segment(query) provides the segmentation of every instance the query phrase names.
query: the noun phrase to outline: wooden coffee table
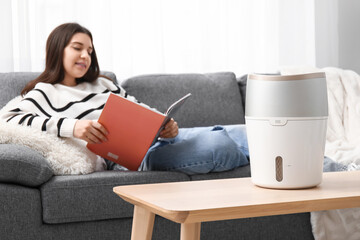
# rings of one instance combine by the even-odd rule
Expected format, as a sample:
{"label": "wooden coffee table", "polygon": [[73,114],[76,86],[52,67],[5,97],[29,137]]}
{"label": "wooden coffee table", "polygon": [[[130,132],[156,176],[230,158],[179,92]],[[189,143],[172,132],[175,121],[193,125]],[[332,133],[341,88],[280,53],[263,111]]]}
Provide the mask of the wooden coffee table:
{"label": "wooden coffee table", "polygon": [[268,189],[255,186],[249,178],[240,178],[216,180],[181,182],[138,185],[118,186],[113,189],[115,193],[125,200],[135,205],[132,230],[132,240],[151,239],[152,235],[155,214],[181,224],[181,240],[191,240],[200,239],[201,222],[253,217],[296,213],[346,208],[360,207],[360,170],[351,172],[338,172],[324,173],[322,182],[318,187],[298,190],[284,190]]}

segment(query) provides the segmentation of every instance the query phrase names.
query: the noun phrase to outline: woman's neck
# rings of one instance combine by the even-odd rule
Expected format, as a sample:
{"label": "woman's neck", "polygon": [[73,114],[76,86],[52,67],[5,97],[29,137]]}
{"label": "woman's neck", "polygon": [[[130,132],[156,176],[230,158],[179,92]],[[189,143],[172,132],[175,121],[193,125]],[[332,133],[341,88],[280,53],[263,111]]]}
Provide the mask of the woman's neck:
{"label": "woman's neck", "polygon": [[76,86],[77,84],[76,79],[72,77],[69,76],[65,76],[62,82],[60,83],[67,86]]}

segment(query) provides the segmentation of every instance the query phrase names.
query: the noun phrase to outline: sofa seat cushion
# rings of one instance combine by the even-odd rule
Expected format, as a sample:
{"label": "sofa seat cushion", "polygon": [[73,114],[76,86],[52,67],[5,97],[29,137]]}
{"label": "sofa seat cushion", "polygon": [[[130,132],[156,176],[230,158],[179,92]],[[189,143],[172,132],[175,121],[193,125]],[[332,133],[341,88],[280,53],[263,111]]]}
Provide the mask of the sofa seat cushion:
{"label": "sofa seat cushion", "polygon": [[175,172],[161,172],[151,171],[147,172],[125,171],[106,171],[102,172],[97,172],[86,175],[55,176],[48,182],[41,187],[41,192],[43,211],[43,221],[50,224],[98,220],[133,217],[133,206],[123,200],[113,192],[113,187],[123,185],[183,181],[189,181],[190,179],[187,175]]}
{"label": "sofa seat cushion", "polygon": [[248,163],[248,165],[236,168],[232,170],[223,172],[216,172],[204,174],[198,174],[190,176],[190,177],[192,181],[205,180],[217,179],[236,178],[251,177],[250,165]]}
{"label": "sofa seat cushion", "polygon": [[218,72],[220,73],[197,74],[169,74],[147,75],[138,76],[130,78],[122,82],[122,87],[131,95],[135,97],[140,101],[163,112],[174,102],[189,92],[193,94],[179,111],[175,117],[180,127],[209,126],[215,125],[238,124],[244,123],[244,114],[241,96],[235,74],[230,72]]}

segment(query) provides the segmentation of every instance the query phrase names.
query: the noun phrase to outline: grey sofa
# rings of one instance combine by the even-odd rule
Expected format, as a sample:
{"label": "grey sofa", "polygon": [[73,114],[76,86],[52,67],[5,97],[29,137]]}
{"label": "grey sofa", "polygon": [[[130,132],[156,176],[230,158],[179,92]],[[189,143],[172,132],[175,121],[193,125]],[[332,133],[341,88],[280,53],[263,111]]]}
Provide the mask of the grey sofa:
{"label": "grey sofa", "polygon": [[[112,187],[120,185],[227,178],[250,177],[250,169],[249,165],[226,172],[189,176],[176,172],[159,172],[111,171],[97,172],[86,175],[74,175],[54,176],[44,157],[32,149],[20,145],[0,144],[0,239],[77,239],[130,239],[132,221],[133,207],[113,193]],[[193,96],[180,111],[176,118],[180,127],[206,126],[220,124],[244,124],[244,109],[246,77],[238,78],[231,72],[224,73],[195,74],[148,75],[134,77],[121,82],[122,86],[139,100],[162,111],[171,103],[186,93],[191,92]],[[302,239],[300,240],[313,239],[309,213],[284,215],[203,223],[201,231],[201,240],[227,239]],[[26,82],[36,77],[39,73],[18,72],[20,73],[0,73],[0,107],[4,106],[9,100],[18,95]],[[160,217],[156,217],[153,235],[153,239],[179,239],[180,225],[169,221]],[[104,72],[112,78],[117,79],[113,73]]]}

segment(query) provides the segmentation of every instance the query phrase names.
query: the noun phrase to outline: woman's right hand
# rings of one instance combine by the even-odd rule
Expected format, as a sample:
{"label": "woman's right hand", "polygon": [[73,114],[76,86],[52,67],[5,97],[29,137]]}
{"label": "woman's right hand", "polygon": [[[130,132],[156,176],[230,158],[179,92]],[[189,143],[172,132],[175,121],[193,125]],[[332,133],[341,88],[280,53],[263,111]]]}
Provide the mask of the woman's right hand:
{"label": "woman's right hand", "polygon": [[92,144],[99,143],[107,141],[106,135],[108,134],[107,130],[99,123],[97,121],[87,120],[77,120],[75,124],[73,133],[74,137],[81,139],[87,142]]}

